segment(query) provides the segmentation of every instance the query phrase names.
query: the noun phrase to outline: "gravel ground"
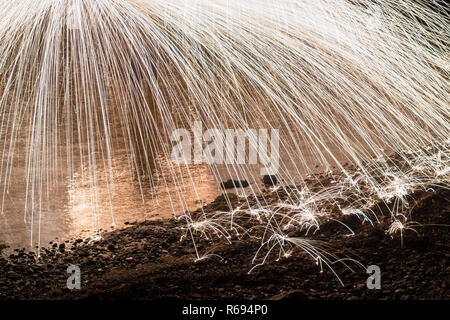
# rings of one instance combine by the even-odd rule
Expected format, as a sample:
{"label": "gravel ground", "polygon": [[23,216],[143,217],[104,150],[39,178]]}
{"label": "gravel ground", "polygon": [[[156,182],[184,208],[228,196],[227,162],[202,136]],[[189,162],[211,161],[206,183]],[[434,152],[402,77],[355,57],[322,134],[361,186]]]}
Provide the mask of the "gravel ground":
{"label": "gravel ground", "polygon": [[[351,300],[368,299],[449,299],[450,269],[448,264],[449,250],[449,233],[446,225],[450,225],[450,190],[436,188],[434,191],[413,193],[410,198],[416,203],[411,213],[415,221],[423,225],[414,228],[417,232],[405,230],[402,244],[399,236],[392,237],[385,232],[392,221],[380,206],[377,213],[381,221],[373,227],[367,222],[363,224],[353,215],[343,221],[354,230],[355,236],[348,237],[341,223],[331,220],[321,224],[320,232],[307,234],[309,239],[322,241],[327,250],[340,258],[351,257],[365,266],[378,265],[381,270],[381,290],[369,290],[366,285],[368,275],[365,268],[353,262],[347,262],[348,267],[339,262],[332,265],[337,277],[326,265],[321,273],[319,265],[304,252],[297,250],[289,257],[277,259],[279,250],[268,256],[267,263],[249,272],[252,267],[252,259],[261,242],[245,235],[230,244],[223,239],[198,239],[197,245],[200,252],[210,252],[207,258],[196,261],[194,248],[189,238],[181,240],[185,221],[163,220],[132,223],[126,228],[104,234],[101,240],[89,243],[87,239],[75,239],[43,248],[41,258],[37,260],[34,253],[18,250],[9,256],[0,258],[0,299],[164,299],[168,298],[199,299],[343,299]],[[81,290],[66,289],[67,270],[68,265],[78,265],[81,270]],[[218,200],[204,208],[212,212],[222,204]],[[296,231],[289,236],[305,236],[305,231]],[[243,227],[252,222],[248,219],[239,221]]]}

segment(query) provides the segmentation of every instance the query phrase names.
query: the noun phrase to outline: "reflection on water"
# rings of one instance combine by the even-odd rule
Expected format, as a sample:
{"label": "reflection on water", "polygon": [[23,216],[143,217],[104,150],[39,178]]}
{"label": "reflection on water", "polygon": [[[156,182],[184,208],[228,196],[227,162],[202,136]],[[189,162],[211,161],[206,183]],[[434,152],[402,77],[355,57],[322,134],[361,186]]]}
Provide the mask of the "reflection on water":
{"label": "reflection on water", "polygon": [[[52,240],[62,241],[68,239],[93,236],[99,231],[106,231],[124,226],[126,222],[131,222],[172,217],[174,213],[180,215],[187,210],[196,210],[203,204],[212,202],[221,192],[218,181],[225,181],[230,178],[241,180],[246,178],[251,186],[243,191],[248,195],[257,194],[261,191],[260,165],[250,167],[242,166],[219,166],[213,169],[205,165],[174,166],[162,157],[155,160],[160,166],[153,186],[141,185],[134,177],[129,151],[118,143],[116,139],[116,145],[111,163],[112,180],[108,179],[110,170],[105,170],[103,166],[96,165],[96,175],[95,192],[86,167],[82,171],[79,159],[73,159],[72,167],[76,168],[71,179],[61,178],[53,184],[49,198],[43,201],[42,211],[31,214],[29,209],[24,217],[26,181],[25,157],[26,143],[24,139],[17,141],[17,149],[22,151],[15,154],[15,160],[12,170],[12,182],[7,191],[3,208],[4,216],[0,215],[0,243],[5,243],[12,248],[34,248],[39,244],[46,247]],[[290,183],[298,183],[305,172],[298,172],[293,164],[286,164],[286,173],[280,172],[282,176],[291,178]],[[313,164],[315,158],[313,153],[304,144],[305,158]],[[285,150],[281,150],[281,159],[290,159]],[[62,177],[66,177],[66,168],[59,168]],[[317,165],[315,172],[323,172],[324,168]]]}
{"label": "reflection on water", "polygon": [[[99,181],[96,192],[92,193],[87,178],[77,177],[72,182],[68,191],[68,202],[66,210],[71,222],[70,235],[74,236],[87,233],[98,228],[106,230],[114,226],[119,227],[124,226],[125,222],[129,222],[172,217],[174,212],[180,214],[187,210],[194,210],[200,207],[202,203],[211,202],[220,192],[212,174],[207,166],[191,166],[183,169],[181,173],[172,176],[169,165],[162,159],[157,159],[162,165],[163,170],[156,179],[154,189],[144,185],[141,190],[139,182],[133,179],[130,173],[131,167],[127,154],[114,158],[113,164],[114,182],[109,187],[106,181]],[[98,177],[106,176],[99,169]],[[183,186],[180,182],[182,178],[187,183]]]}
{"label": "reflection on water", "polygon": [[[243,166],[216,167],[212,169],[205,165],[174,166],[161,157],[155,160],[161,166],[154,180],[155,186],[142,185],[134,179],[134,171],[129,152],[123,145],[123,136],[117,134],[113,140],[114,152],[111,161],[111,170],[105,164],[95,166],[96,183],[92,183],[86,166],[87,160],[83,158],[84,171],[79,156],[74,155],[70,162],[63,157],[65,144],[61,142],[61,160],[56,174],[57,178],[51,187],[48,198],[42,199],[42,207],[32,214],[28,200],[28,210],[25,216],[24,211],[26,200],[27,177],[26,168],[27,135],[25,130],[24,136],[17,139],[13,165],[11,167],[11,181],[5,193],[0,190],[0,196],[6,197],[2,209],[4,215],[0,215],[0,243],[5,243],[13,248],[32,248],[38,245],[47,246],[50,241],[93,236],[99,231],[111,230],[112,226],[119,228],[130,222],[172,217],[174,213],[180,215],[187,210],[195,210],[203,204],[210,203],[221,193],[218,182],[232,178],[240,180],[247,179],[251,186],[245,190],[246,195],[259,194],[261,185],[260,164],[250,168]],[[280,173],[290,185],[300,181],[305,172],[296,169],[295,158],[281,149],[280,158],[284,160],[286,167],[282,168]],[[302,142],[303,158],[306,163],[313,163],[317,160],[314,151],[307,144]],[[63,163],[70,163],[74,171],[71,179],[67,178],[67,169]],[[324,168],[317,165],[315,171],[323,172]],[[8,152],[2,154],[5,163]],[[339,150],[333,150],[337,156]],[[83,150],[84,155],[89,154]]]}
{"label": "reflection on water", "polygon": [[[210,202],[220,193],[213,174],[207,166],[199,165],[184,168],[173,177],[169,169],[169,165],[161,159],[157,159],[162,165],[162,170],[155,180],[155,187],[142,186],[143,194],[139,183],[133,179],[132,168],[129,155],[125,149],[121,152],[117,152],[112,161],[113,183],[101,177],[107,177],[101,167],[96,167],[98,179],[95,192],[92,191],[88,175],[80,171],[74,173],[73,180],[61,179],[53,185],[50,198],[45,200],[41,213],[35,212],[33,217],[28,209],[26,217],[24,213],[26,182],[26,172],[23,154],[18,154],[11,173],[14,178],[5,196],[4,215],[0,215],[0,243],[5,243],[12,248],[30,248],[39,245],[46,246],[51,241],[56,239],[60,241],[76,237],[88,237],[94,235],[97,229],[110,230],[115,226],[120,228],[127,222],[141,221],[149,219],[166,218],[171,218],[174,212],[180,214],[187,210],[194,210],[201,206],[201,202],[205,203]],[[184,181],[184,185],[179,184]]]}

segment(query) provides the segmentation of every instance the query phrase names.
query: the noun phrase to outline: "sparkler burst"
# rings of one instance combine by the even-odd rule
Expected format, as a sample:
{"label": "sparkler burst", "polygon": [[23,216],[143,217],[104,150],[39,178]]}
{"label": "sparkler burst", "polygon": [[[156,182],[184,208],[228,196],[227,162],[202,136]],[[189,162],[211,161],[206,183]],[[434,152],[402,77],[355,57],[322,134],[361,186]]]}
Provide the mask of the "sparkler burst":
{"label": "sparkler burst", "polygon": [[[162,170],[162,159],[170,164],[170,173],[178,188],[170,199],[181,204],[182,210],[173,215],[186,220],[186,236],[195,242],[196,237],[231,240],[236,236],[250,235],[262,240],[254,259],[256,266],[266,262],[272,252],[287,256],[296,248],[305,251],[321,265],[332,266],[335,256],[326,252],[312,240],[284,235],[290,230],[318,233],[322,222],[353,215],[373,225],[378,219],[373,209],[380,201],[389,206],[393,221],[388,233],[395,234],[410,228],[405,216],[399,217],[409,205],[408,198],[414,191],[449,185],[450,172],[449,131],[449,43],[450,29],[448,6],[435,0],[432,8],[426,1],[264,0],[241,1],[237,0],[70,0],[12,1],[0,0],[0,95],[1,129],[0,189],[2,215],[7,215],[6,204],[10,188],[15,182],[14,168],[19,158],[25,161],[24,219],[32,224],[40,222],[44,204],[60,180],[67,181],[80,174],[91,190],[90,201],[94,209],[106,204],[98,196],[98,188],[105,185],[111,198],[115,192],[113,162],[118,152],[126,149],[143,197],[147,188],[154,188]],[[188,211],[185,188],[197,189],[190,174],[181,178],[176,174],[189,167],[171,162],[170,134],[179,127],[188,126],[198,120],[206,127],[224,131],[231,128],[246,130],[257,128],[277,129],[280,133],[280,165],[276,177],[280,184],[272,190],[280,198],[273,204],[259,185],[238,189],[246,195],[243,205],[236,208],[229,201],[230,212],[209,214],[201,210],[195,214]],[[213,173],[220,182],[219,168],[243,180],[260,180],[250,165],[209,164]],[[330,173],[329,185],[317,185],[316,169]],[[244,230],[241,219],[252,221],[256,229]],[[93,211],[93,224],[98,229],[98,211]],[[258,139],[249,135],[249,145],[258,145]],[[19,148],[26,148],[26,157],[20,158]],[[349,170],[344,163],[351,163],[355,169]],[[196,248],[197,259],[204,257]],[[114,211],[111,207],[111,219],[114,224]]]}

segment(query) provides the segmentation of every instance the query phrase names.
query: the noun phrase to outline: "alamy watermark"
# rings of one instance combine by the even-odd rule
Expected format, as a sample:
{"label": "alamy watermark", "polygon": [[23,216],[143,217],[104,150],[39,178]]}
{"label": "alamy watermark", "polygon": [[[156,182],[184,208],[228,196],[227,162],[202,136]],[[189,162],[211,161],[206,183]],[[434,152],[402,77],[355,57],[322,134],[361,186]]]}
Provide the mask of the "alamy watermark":
{"label": "alamy watermark", "polygon": [[241,165],[246,164],[251,165],[262,164],[261,175],[273,175],[278,173],[279,165],[279,131],[276,129],[250,129],[246,130],[240,129],[209,129],[204,131],[202,122],[195,120],[191,132],[186,128],[178,129],[173,131],[170,138],[173,144],[171,157],[173,162],[180,164],[203,164],[201,163],[220,165],[220,164]]}
{"label": "alamy watermark", "polygon": [[381,289],[381,270],[379,266],[375,265],[372,265],[367,268],[367,273],[371,275],[367,278],[367,288],[371,290],[376,289]]}
{"label": "alamy watermark", "polygon": [[77,289],[77,290],[81,289],[81,271],[79,266],[74,265],[70,265],[67,269],[67,274],[71,275],[67,278],[66,284],[67,288],[71,290]]}

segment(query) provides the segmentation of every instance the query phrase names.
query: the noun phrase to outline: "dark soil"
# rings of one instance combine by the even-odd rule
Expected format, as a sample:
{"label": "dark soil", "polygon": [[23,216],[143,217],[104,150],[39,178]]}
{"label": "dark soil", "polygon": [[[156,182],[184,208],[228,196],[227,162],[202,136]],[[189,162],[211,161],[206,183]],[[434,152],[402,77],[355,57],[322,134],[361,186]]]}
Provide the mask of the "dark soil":
{"label": "dark soil", "polygon": [[[424,226],[414,228],[419,234],[409,230],[405,230],[402,247],[399,235],[393,238],[385,233],[391,221],[379,211],[380,222],[373,227],[351,216],[345,221],[355,232],[354,236],[348,237],[339,223],[331,220],[321,225],[319,233],[307,236],[317,240],[326,240],[328,251],[342,258],[347,256],[357,259],[365,266],[378,265],[381,269],[381,290],[369,290],[366,285],[368,275],[365,269],[353,263],[347,263],[353,271],[338,262],[332,266],[344,284],[325,266],[322,273],[314,260],[300,250],[294,251],[290,257],[277,260],[278,252],[269,256],[267,262],[250,272],[252,259],[260,244],[260,240],[243,237],[230,244],[222,239],[214,238],[210,240],[198,237],[197,244],[199,252],[212,254],[208,258],[195,262],[196,258],[194,248],[189,237],[180,242],[180,236],[184,234],[185,221],[165,220],[134,223],[127,228],[104,234],[102,240],[88,244],[87,240],[79,239],[42,249],[41,259],[37,259],[34,253],[17,250],[7,258],[0,258],[0,299],[159,299],[172,298],[195,299],[440,299],[449,299],[450,269],[448,264],[449,252],[449,233],[446,225],[450,225],[450,190],[436,189],[428,192],[417,192],[411,196],[415,203],[413,217]],[[68,265],[78,265],[81,270],[81,290],[70,290],[66,288],[67,270]],[[214,203],[208,207],[214,208]]]}

